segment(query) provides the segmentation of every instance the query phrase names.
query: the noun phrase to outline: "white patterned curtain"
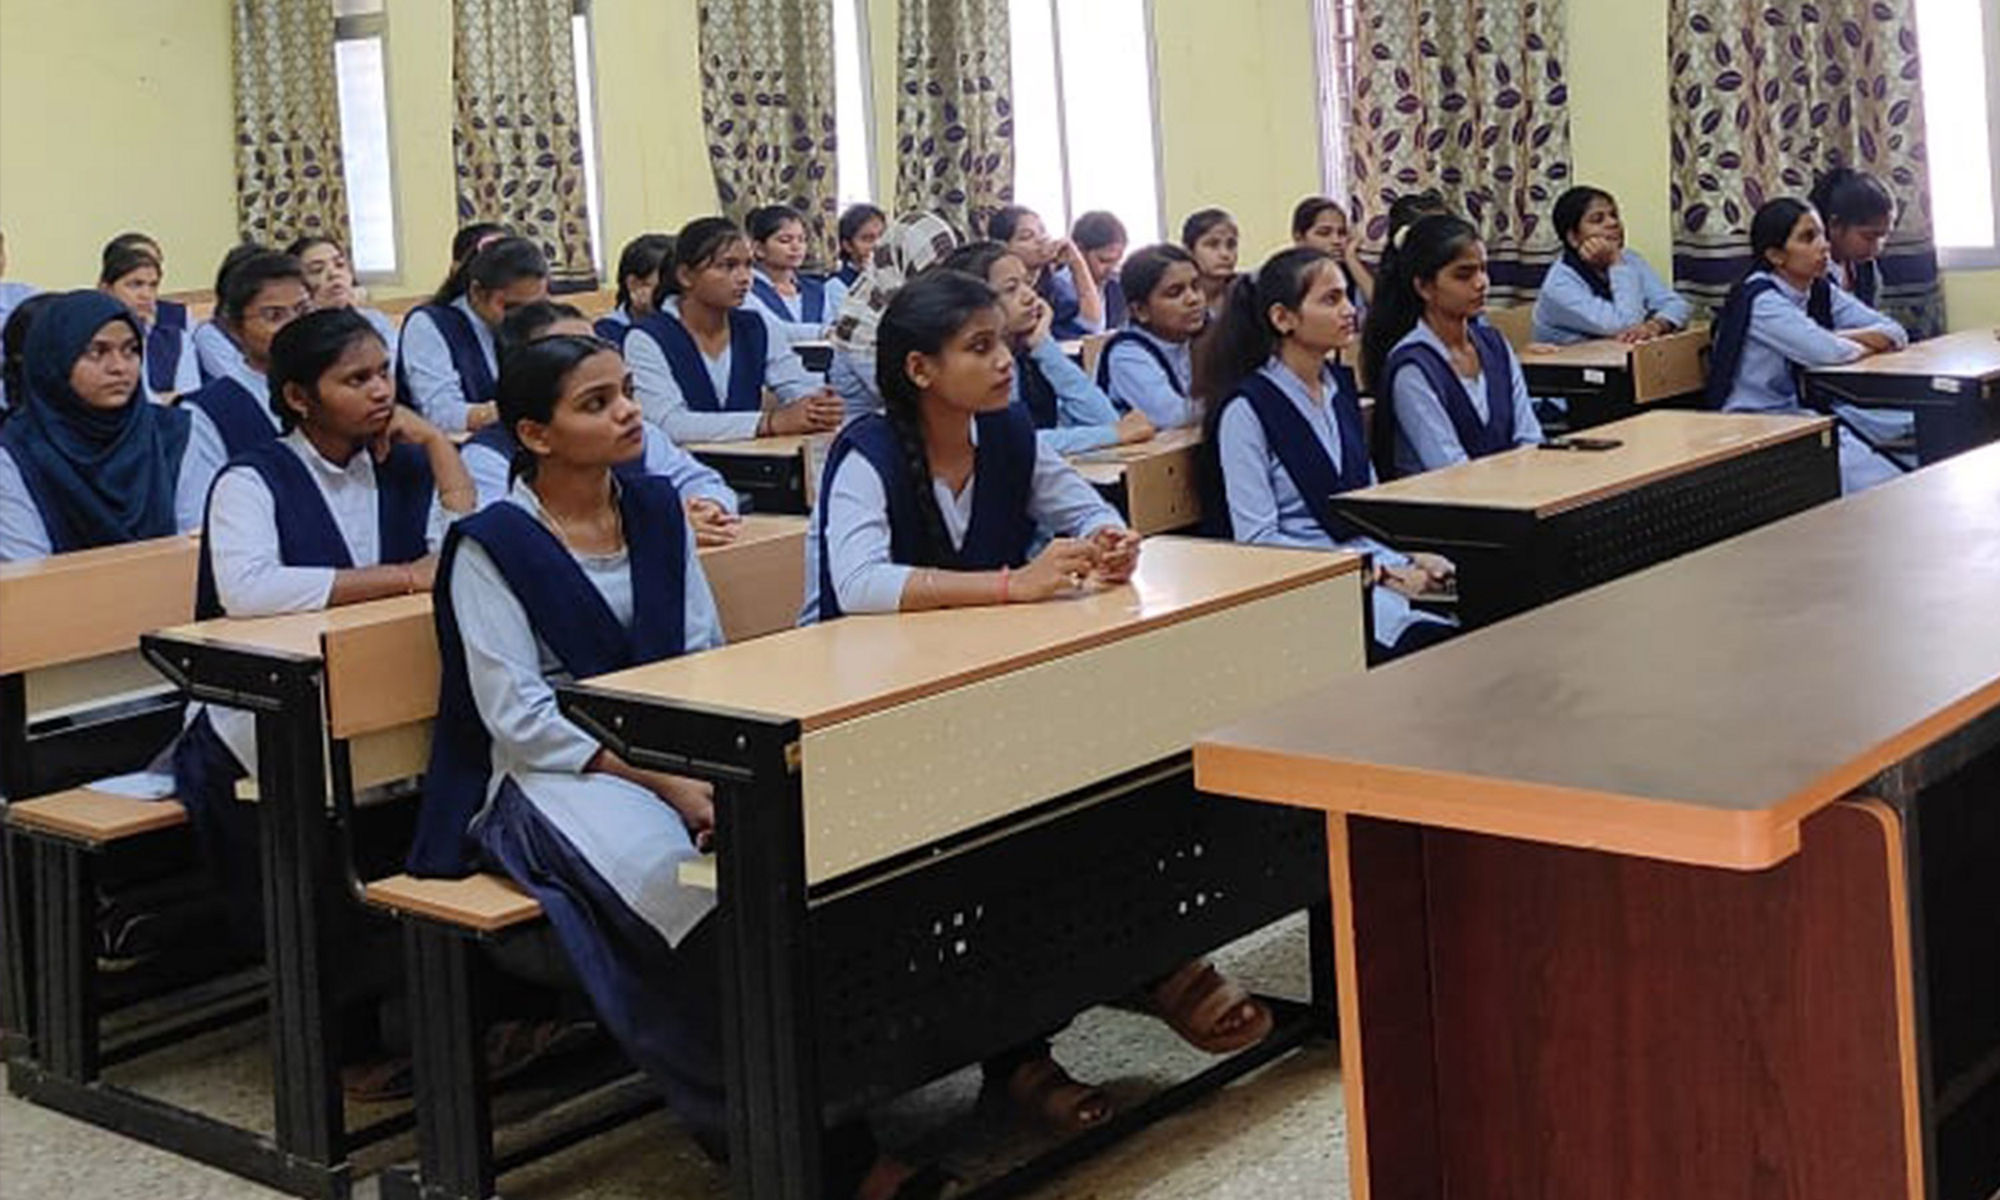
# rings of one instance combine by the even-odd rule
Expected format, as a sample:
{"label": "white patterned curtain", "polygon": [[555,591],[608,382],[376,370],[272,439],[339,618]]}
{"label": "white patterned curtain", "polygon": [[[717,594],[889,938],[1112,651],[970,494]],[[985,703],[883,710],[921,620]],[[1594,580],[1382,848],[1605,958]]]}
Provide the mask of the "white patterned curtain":
{"label": "white patterned curtain", "polygon": [[341,153],[338,96],[334,55],[334,12],[327,0],[233,0],[235,132],[239,229],[242,240],[280,246],[304,234],[324,235],[349,244],[349,220]]}
{"label": "white patterned curtain", "polygon": [[963,235],[984,229],[988,216],[1013,202],[1014,158],[1010,30],[1007,0],[900,0],[896,121],[898,164],[895,210],[902,213],[933,211],[947,218]]}

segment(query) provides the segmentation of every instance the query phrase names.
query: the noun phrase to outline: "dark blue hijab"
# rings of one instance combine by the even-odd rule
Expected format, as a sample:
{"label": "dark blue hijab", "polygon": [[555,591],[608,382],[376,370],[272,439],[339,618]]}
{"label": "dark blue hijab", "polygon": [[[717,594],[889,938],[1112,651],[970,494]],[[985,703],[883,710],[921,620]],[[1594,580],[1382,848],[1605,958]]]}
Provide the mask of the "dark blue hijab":
{"label": "dark blue hijab", "polygon": [[176,534],[175,491],[192,421],[187,413],[151,404],[143,392],[143,367],[136,373],[133,394],[119,409],[89,407],[71,387],[70,374],[98,331],[114,320],[129,326],[143,349],[145,333],[123,304],[95,290],[66,293],[41,311],[23,349],[28,397],[0,434],[0,441],[17,463],[47,527],[56,553]]}

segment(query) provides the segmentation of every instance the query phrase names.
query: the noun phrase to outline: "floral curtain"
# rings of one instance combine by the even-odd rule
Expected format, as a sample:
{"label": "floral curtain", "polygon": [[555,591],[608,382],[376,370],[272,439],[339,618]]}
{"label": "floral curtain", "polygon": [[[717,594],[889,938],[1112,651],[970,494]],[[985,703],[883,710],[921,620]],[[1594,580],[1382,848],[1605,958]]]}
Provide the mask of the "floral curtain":
{"label": "floral curtain", "polygon": [[837,214],[835,75],[831,0],[704,0],[699,13],[703,122],[722,212],[741,223],[755,207],[777,203],[790,205],[806,216],[808,240],[816,257],[829,261],[835,246]]}
{"label": "floral curtain", "polygon": [[1555,198],[1571,184],[1568,97],[1563,69],[1565,10],[1562,0],[1355,0],[1357,41],[1351,108],[1352,215],[1375,245],[1385,236],[1388,205],[1400,194],[1436,187],[1450,206],[1482,229],[1489,251],[1494,298],[1503,305],[1528,298],[1561,248],[1548,214]]}
{"label": "floral curtain", "polygon": [[1919,333],[1942,329],[1943,317],[1932,228],[1914,0],[1816,0],[1812,3],[1776,3],[1765,0],[1671,0],[1669,15],[1672,104],[1672,190],[1676,284],[1692,298],[1717,305],[1749,265],[1748,230],[1754,211],[1769,198],[1807,195],[1817,170],[1844,164],[1878,175],[1898,201],[1899,217],[1881,262],[1883,307]]}
{"label": "floral curtain", "polygon": [[454,0],[453,80],[455,103],[453,144],[458,184],[457,208],[460,221],[499,221],[540,245],[550,264],[552,282],[572,289],[596,286],[571,31],[572,0]]}
{"label": "floral curtain", "polygon": [[899,0],[897,131],[898,171],[895,208],[899,212],[933,211],[945,217],[964,235],[984,228],[987,216],[1013,202],[1014,151],[1008,0]]}
{"label": "floral curtain", "polygon": [[334,12],[327,0],[233,0],[238,224],[243,240],[281,246],[304,234],[321,234],[349,242],[349,221],[340,143],[340,125],[334,57]]}

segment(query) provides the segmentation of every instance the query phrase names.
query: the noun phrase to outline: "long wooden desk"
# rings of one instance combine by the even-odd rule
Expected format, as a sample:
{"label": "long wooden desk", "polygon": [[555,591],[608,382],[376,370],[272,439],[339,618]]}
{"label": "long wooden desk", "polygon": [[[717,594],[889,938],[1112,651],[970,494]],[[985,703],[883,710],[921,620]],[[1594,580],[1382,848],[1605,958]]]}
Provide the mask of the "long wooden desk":
{"label": "long wooden desk", "polygon": [[1148,442],[1116,446],[1071,456],[1070,463],[1120,511],[1134,530],[1146,535],[1184,530],[1199,524],[1202,518],[1199,453],[1202,440],[1199,428],[1166,429]]}
{"label": "long wooden desk", "polygon": [[1521,348],[1519,356],[1530,395],[1542,398],[1561,398],[1567,400],[1571,428],[1585,428],[1631,415],[1642,406],[1699,395],[1705,386],[1709,329],[1701,326],[1634,344],[1605,338],[1551,349]]}
{"label": "long wooden desk", "polygon": [[1833,403],[1912,410],[1915,415],[1919,462],[1931,463],[2000,438],[2000,432],[2000,334],[1985,329],[1960,332],[1916,343],[1901,351],[1868,357],[1846,366],[1808,372],[1804,379],[1809,399],[1820,406]]}
{"label": "long wooden desk", "polygon": [[[1358,558],[1169,538],[1148,541],[1133,585],[1041,605],[846,619],[587,681],[561,692],[565,712],[633,762],[718,783],[718,891],[732,1166],[738,1197],[816,1200],[821,1122],[1018,1042],[1278,916],[1319,902],[1324,848],[1318,821],[1269,823],[1281,810],[1195,797],[1185,754],[1197,729],[1362,669],[1363,596]],[[1206,1088],[1286,1049],[1314,1018],[1292,1006],[1270,1043],[1219,1063],[1189,1089]],[[1062,1162],[1126,1132],[1145,1115],[1128,1113],[1110,1127],[1065,1144]]]}
{"label": "long wooden desk", "polygon": [[1556,604],[1206,736],[1194,754],[1201,788],[1328,813],[1351,1170],[1356,1198],[1531,1196],[1733,1200],[1820,1196],[1986,1200],[2000,1180],[2000,820],[2000,631],[1989,602],[2000,571],[2000,448],[1989,448]]}
{"label": "long wooden desk", "polygon": [[690,443],[684,448],[718,471],[733,489],[750,497],[754,511],[761,513],[799,515],[810,512],[818,484],[815,468],[833,439],[831,434],[773,436],[732,442]]}
{"label": "long wooden desk", "polygon": [[1484,624],[1776,520],[1839,496],[1837,451],[1828,419],[1658,410],[1594,429],[1591,436],[1619,439],[1624,444],[1608,451],[1563,451],[1526,447],[1333,497],[1336,511],[1355,525],[1398,549],[1438,552],[1459,564],[1460,617],[1469,625]]}

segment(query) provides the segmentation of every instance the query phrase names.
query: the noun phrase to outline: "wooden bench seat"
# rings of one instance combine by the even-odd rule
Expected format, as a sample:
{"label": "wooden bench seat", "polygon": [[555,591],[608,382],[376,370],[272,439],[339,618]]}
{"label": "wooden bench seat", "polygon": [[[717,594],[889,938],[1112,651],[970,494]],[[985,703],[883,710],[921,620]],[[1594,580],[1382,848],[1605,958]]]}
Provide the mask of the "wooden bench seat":
{"label": "wooden bench seat", "polygon": [[457,879],[425,879],[401,874],[373,882],[364,889],[367,902],[401,915],[411,915],[488,934],[537,920],[543,915],[540,904],[506,877],[488,873]]}
{"label": "wooden bench seat", "polygon": [[99,791],[84,787],[10,804],[6,822],[31,834],[61,838],[95,847],[183,825],[188,821],[185,808],[173,799],[145,800]]}

